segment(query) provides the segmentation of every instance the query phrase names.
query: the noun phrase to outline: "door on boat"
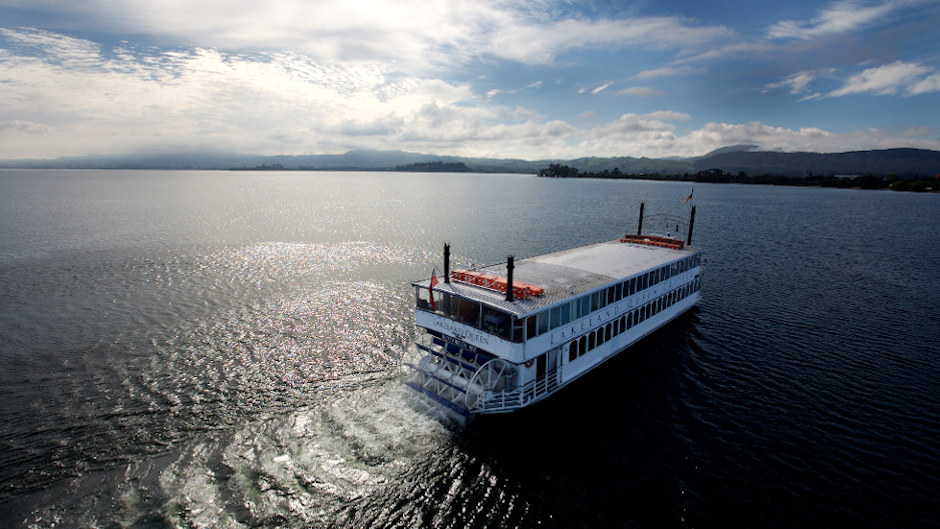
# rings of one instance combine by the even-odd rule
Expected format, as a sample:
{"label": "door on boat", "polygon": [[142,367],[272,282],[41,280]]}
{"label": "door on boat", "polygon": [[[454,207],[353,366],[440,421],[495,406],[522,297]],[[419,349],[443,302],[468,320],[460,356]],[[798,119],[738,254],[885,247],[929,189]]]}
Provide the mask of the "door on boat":
{"label": "door on boat", "polygon": [[554,372],[557,368],[561,357],[561,348],[556,348],[536,358],[536,377],[539,378],[543,377],[548,373]]}

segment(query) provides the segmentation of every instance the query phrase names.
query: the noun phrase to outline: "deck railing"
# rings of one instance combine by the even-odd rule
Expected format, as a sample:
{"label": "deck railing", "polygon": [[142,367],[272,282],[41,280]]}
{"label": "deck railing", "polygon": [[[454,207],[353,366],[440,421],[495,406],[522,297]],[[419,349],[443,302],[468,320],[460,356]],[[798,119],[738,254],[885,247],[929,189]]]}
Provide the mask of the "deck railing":
{"label": "deck railing", "polygon": [[470,411],[488,411],[492,412],[507,411],[522,407],[532,401],[545,395],[558,386],[558,370],[554,370],[522,386],[509,390],[488,394],[480,403],[477,410]]}

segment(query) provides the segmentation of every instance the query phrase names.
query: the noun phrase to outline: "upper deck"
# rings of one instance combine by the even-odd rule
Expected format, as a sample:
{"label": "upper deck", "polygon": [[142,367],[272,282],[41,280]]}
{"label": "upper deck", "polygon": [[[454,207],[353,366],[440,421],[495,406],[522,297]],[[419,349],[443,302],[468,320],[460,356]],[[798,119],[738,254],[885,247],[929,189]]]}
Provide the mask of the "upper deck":
{"label": "upper deck", "polygon": [[[679,249],[651,246],[613,240],[522,259],[515,261],[513,280],[537,286],[544,290],[543,295],[507,301],[504,293],[457,281],[439,282],[433,291],[446,293],[496,308],[520,318],[560,302],[679,260],[699,252],[698,248],[688,246]],[[476,269],[477,271],[498,276],[507,276],[506,263]],[[430,279],[413,283],[419,287],[428,288]]]}

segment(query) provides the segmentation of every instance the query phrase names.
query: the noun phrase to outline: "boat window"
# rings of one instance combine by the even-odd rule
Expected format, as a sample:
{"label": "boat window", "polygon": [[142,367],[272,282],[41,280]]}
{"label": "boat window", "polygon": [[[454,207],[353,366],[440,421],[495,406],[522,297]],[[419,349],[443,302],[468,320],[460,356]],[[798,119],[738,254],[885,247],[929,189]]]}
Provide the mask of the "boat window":
{"label": "boat window", "polygon": [[529,339],[533,338],[537,336],[536,329],[536,316],[531,316],[526,318],[525,322],[526,334],[526,338]]}
{"label": "boat window", "polygon": [[600,293],[596,292],[592,294],[591,295],[591,311],[594,311],[599,309],[599,294]]}
{"label": "boat window", "polygon": [[561,319],[560,323],[563,325],[568,324],[571,320],[571,316],[572,310],[574,303],[566,303],[560,307]]}
{"label": "boat window", "polygon": [[555,307],[549,310],[549,316],[550,318],[549,323],[549,329],[557,328],[560,324],[560,307]]}
{"label": "boat window", "polygon": [[579,356],[578,351],[578,346],[579,342],[577,340],[570,342],[569,348],[568,361],[571,362]]}
{"label": "boat window", "polygon": [[607,290],[607,304],[609,304],[613,303],[617,300],[616,295],[616,290],[615,286],[610,286]]}
{"label": "boat window", "polygon": [[610,340],[612,337],[612,324],[608,324],[606,327],[605,332],[605,342]]}
{"label": "boat window", "polygon": [[525,321],[512,316],[511,319],[511,324],[512,328],[510,340],[514,342],[520,342],[524,340]]}
{"label": "boat window", "polygon": [[545,311],[536,314],[537,322],[537,335],[544,334],[548,329],[548,313]]}
{"label": "boat window", "polygon": [[489,307],[483,307],[483,324],[482,329],[505,339],[509,339],[511,326],[509,314]]}
{"label": "boat window", "polygon": [[[481,306],[479,303],[459,297],[449,296],[444,297],[450,297],[451,312],[456,319],[461,322],[481,328]],[[443,306],[445,303],[441,303]]]}
{"label": "boat window", "polygon": [[590,311],[591,298],[588,294],[580,299],[580,306],[578,314],[578,318],[588,315]]}
{"label": "boat window", "polygon": [[594,349],[596,346],[596,332],[590,332],[588,338],[588,345],[587,349],[590,350]]}
{"label": "boat window", "polygon": [[621,283],[617,283],[614,288],[615,289],[614,296],[614,300],[617,301],[621,300],[623,296],[622,294],[622,290],[623,284]]}
{"label": "boat window", "polygon": [[416,307],[419,309],[428,310],[430,309],[429,300],[428,289],[421,287],[416,287]]}

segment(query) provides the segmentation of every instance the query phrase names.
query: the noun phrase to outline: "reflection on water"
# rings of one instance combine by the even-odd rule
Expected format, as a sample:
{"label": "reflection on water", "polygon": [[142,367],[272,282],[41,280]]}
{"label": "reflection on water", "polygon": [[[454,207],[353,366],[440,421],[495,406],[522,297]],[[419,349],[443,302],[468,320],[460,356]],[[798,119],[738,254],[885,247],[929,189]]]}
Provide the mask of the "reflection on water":
{"label": "reflection on water", "polygon": [[455,267],[526,256],[617,237],[633,228],[640,200],[652,211],[684,206],[688,183],[542,179],[516,175],[412,175],[385,173],[6,172],[0,175],[0,216],[7,222],[0,236],[0,527],[508,527],[929,525],[940,473],[937,306],[940,255],[931,230],[940,223],[935,197],[897,193],[696,184],[696,241],[707,251],[700,307],[539,406],[521,413],[485,418],[461,431],[401,387],[395,363],[414,333],[410,281],[429,276],[444,240],[452,243]]}

